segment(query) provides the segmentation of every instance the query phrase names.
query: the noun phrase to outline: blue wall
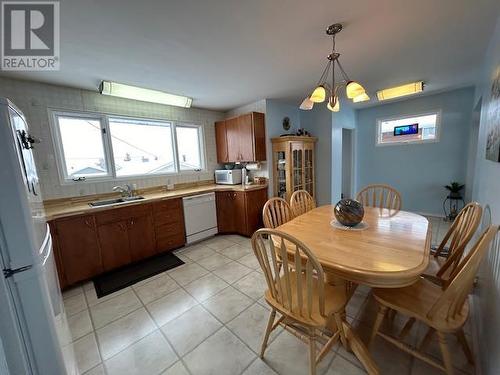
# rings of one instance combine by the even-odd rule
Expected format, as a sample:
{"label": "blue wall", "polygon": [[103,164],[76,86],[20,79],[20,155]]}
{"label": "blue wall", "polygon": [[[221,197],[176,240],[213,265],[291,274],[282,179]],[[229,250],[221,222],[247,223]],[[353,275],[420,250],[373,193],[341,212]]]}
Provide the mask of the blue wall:
{"label": "blue wall", "polygon": [[[481,203],[485,209],[483,216],[483,226],[492,223],[500,225],[500,163],[486,160],[485,155],[486,139],[490,122],[488,112],[491,114],[500,112],[500,103],[498,99],[494,102],[490,100],[492,79],[496,71],[500,71],[500,17],[498,17],[495,31],[493,32],[484,66],[484,72],[476,94],[477,100],[481,99],[482,107],[479,131],[479,140],[477,150],[476,167],[474,178],[473,198]],[[477,364],[478,368],[477,373],[490,374],[497,374],[500,367],[500,357],[497,352],[500,344],[500,235],[497,235],[496,248],[492,247],[482,265],[478,279],[480,284],[474,289],[473,298],[473,316],[475,323],[475,330],[477,341],[481,346],[478,352],[480,359]],[[498,114],[495,120],[498,121]]]}
{"label": "blue wall", "polygon": [[327,109],[325,103],[316,104],[313,110],[300,112],[300,122],[302,126],[318,139],[316,146],[316,196],[318,205],[323,205],[335,203],[340,199],[342,187],[342,128],[355,128],[355,111],[348,105],[347,101],[341,100],[341,112],[333,113]]}
{"label": "blue wall", "polygon": [[300,111],[301,126],[314,136],[318,138],[315,149],[315,164],[316,200],[318,205],[331,204],[331,186],[332,166],[332,112],[327,109],[325,103],[315,105],[313,109],[309,111]]}
{"label": "blue wall", "polygon": [[[356,116],[355,112],[348,104],[347,100],[341,100],[341,108],[340,112],[334,113],[332,115],[332,121],[333,125],[332,132],[332,148],[331,152],[332,154],[331,161],[332,159],[331,167],[332,171],[331,182],[331,199],[332,203],[338,202],[341,198],[342,186],[343,145],[342,128],[354,129],[356,124]],[[354,174],[356,169],[356,160],[353,160]]]}
{"label": "blue wall", "polygon": [[[266,99],[266,137],[267,165],[269,177],[269,196],[273,196],[273,191],[274,187],[272,166],[273,160],[271,138],[278,137],[282,134],[287,133],[295,133],[300,126],[300,122],[299,109],[297,105],[285,101],[270,99]],[[282,126],[283,117],[289,117],[291,126],[290,131],[285,131]]]}
{"label": "blue wall", "polygon": [[[465,182],[466,176],[468,138],[470,131],[474,92],[474,88],[465,88],[443,93],[357,110],[357,127],[356,142],[357,186],[358,190],[367,184],[381,183],[390,184],[402,193],[403,209],[423,213],[442,214],[442,202],[446,195],[443,186],[452,181]],[[375,147],[377,120],[390,117],[431,111],[441,109],[441,132],[440,141],[436,143],[399,145],[380,147]]]}

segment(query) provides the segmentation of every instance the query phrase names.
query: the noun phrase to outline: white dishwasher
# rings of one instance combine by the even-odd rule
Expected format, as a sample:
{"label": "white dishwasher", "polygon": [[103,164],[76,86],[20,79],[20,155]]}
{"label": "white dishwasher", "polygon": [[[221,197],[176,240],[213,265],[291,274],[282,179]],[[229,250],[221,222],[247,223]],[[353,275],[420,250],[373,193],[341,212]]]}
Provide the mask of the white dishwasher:
{"label": "white dishwasher", "polygon": [[210,193],[186,197],[183,198],[183,205],[186,234],[187,244],[192,243],[217,234],[217,221],[215,193]]}

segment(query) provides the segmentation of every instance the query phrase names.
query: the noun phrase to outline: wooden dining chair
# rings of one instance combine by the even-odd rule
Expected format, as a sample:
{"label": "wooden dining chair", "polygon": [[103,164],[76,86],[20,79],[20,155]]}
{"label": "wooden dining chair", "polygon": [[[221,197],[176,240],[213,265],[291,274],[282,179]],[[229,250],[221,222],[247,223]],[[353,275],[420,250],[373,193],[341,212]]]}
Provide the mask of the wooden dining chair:
{"label": "wooden dining chair", "polygon": [[440,285],[445,286],[458,265],[463,255],[465,249],[479,226],[482,214],[482,208],[480,204],[476,202],[471,202],[462,209],[456,218],[438,247],[434,252],[428,267],[423,276]]}
{"label": "wooden dining chair", "polygon": [[[324,272],[322,266],[309,249],[301,242],[290,235],[271,229],[259,229],[252,237],[252,247],[264,274],[268,288],[265,293],[265,299],[272,309],[270,315],[261,348],[260,357],[263,358],[271,332],[280,325],[309,345],[309,371],[310,375],[316,374],[316,366],[340,338],[345,343],[342,313],[347,302],[346,292],[344,286],[333,286],[324,282]],[[328,325],[334,322],[338,329],[331,337],[325,334]],[[280,254],[283,264],[281,273],[276,254]],[[324,343],[317,354],[316,343]],[[288,255],[287,248],[293,252],[292,261]],[[276,312],[281,314],[280,318],[276,320]]]}
{"label": "wooden dining chair", "polygon": [[[499,230],[499,226],[489,226],[483,233],[469,253],[461,260],[444,289],[424,278],[407,287],[395,289],[373,289],[373,294],[379,305],[379,311],[375,322],[370,340],[370,345],[377,335],[410,354],[444,371],[448,374],[453,374],[453,367],[449,350],[447,344],[446,334],[451,333],[455,334],[469,362],[474,362],[472,353],[467,343],[463,330],[463,326],[468,318],[469,309],[467,298],[472,289],[475,277],[481,261]],[[388,309],[392,309],[428,326],[428,330],[418,348],[414,348],[403,342],[398,338],[379,331],[381,324]],[[431,337],[434,332],[437,332],[444,365],[425,354],[422,349],[427,346]],[[400,336],[408,328],[404,326]]]}
{"label": "wooden dining chair", "polygon": [[369,207],[384,208],[396,210],[400,210],[402,205],[401,200],[401,196],[399,192],[395,189],[388,185],[378,184],[373,184],[365,187],[358,193],[356,199],[364,206]]}
{"label": "wooden dining chair", "polygon": [[265,204],[263,208],[263,222],[265,227],[268,228],[273,229],[291,220],[294,216],[291,208],[289,204],[282,198],[275,197],[268,200]]}
{"label": "wooden dining chair", "polygon": [[290,200],[290,205],[294,216],[298,216],[303,214],[315,208],[316,207],[316,203],[313,197],[305,190],[298,190],[292,193]]}

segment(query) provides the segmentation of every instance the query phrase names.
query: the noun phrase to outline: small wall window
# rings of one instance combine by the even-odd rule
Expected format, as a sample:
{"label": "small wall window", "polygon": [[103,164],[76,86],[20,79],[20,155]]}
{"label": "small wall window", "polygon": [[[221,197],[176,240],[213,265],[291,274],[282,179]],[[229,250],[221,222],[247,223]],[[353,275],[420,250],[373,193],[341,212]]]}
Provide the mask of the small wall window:
{"label": "small wall window", "polygon": [[195,170],[199,170],[203,168],[202,161],[203,161],[202,154],[203,154],[201,126],[181,125],[176,126],[177,149],[179,162],[180,171]]}
{"label": "small wall window", "polygon": [[173,174],[204,169],[205,163],[202,126],[177,122],[81,113],[52,111],[54,141],[58,157],[57,162],[62,182],[110,179],[156,175]]}
{"label": "small wall window", "polygon": [[439,110],[435,112],[409,116],[378,120],[377,127],[377,134],[376,145],[393,145],[414,143],[437,142],[439,138],[440,114]]}

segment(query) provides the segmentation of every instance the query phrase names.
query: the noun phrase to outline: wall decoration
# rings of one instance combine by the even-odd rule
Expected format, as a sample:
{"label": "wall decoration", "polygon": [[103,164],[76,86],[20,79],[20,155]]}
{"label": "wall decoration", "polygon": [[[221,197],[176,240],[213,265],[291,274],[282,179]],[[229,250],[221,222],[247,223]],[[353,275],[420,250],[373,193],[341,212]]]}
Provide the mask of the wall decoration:
{"label": "wall decoration", "polygon": [[486,119],[487,132],[486,147],[486,159],[496,162],[500,162],[500,64],[494,73],[492,81],[490,97],[487,108]]}
{"label": "wall decoration", "polygon": [[284,130],[287,131],[289,130],[291,126],[290,119],[289,117],[284,117],[282,121],[282,125]]}

